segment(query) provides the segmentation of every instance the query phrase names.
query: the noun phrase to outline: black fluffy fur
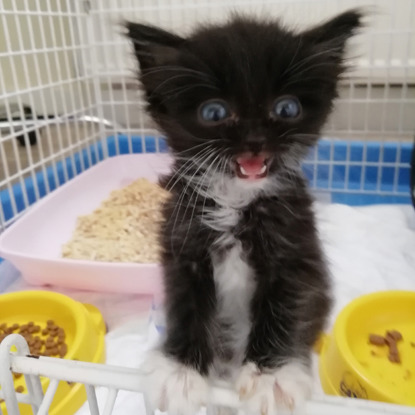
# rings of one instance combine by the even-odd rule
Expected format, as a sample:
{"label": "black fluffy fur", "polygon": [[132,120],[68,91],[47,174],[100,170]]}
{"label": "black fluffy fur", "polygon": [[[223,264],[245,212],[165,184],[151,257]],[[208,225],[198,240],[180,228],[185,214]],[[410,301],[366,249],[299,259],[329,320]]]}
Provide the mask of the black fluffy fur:
{"label": "black fluffy fur", "polygon": [[[200,184],[213,170],[213,156],[204,167],[202,162],[208,158],[208,146],[219,155],[217,165],[222,159],[221,174],[233,177],[231,158],[246,151],[256,154],[264,149],[273,155],[268,177],[279,184],[273,193],[261,193],[241,209],[239,222],[230,231],[236,240],[241,241],[246,260],[254,271],[255,287],[250,306],[252,327],[244,361],[253,361],[262,369],[274,369],[293,357],[309,362],[310,351],[325,323],[330,307],[330,283],[315,226],[310,197],[299,167],[302,158],[317,141],[321,129],[331,110],[338,80],[345,69],[344,60],[345,42],[360,27],[361,13],[355,10],[341,14],[323,25],[298,33],[286,29],[276,21],[261,21],[244,17],[233,17],[227,24],[200,28],[185,38],[151,27],[134,23],[126,24],[140,67],[140,78],[148,104],[148,110],[165,134],[175,160],[172,175],[166,179],[172,197],[164,208],[165,221],[161,238],[166,300],[167,330],[164,352],[182,363],[193,367],[203,374],[207,374],[215,357],[231,360],[233,351],[226,348],[222,340],[226,333],[226,325],[216,321],[217,294],[213,274],[212,254],[225,256],[230,247],[214,244],[222,233],[204,225],[203,218],[206,209],[218,209],[217,200],[197,191],[197,187],[188,183],[193,180]],[[229,104],[236,117],[213,128],[201,123],[197,115],[200,104],[212,98],[221,98]],[[302,116],[296,121],[274,121],[270,115],[270,107],[276,98],[284,95],[291,95],[298,98],[302,106]]]}

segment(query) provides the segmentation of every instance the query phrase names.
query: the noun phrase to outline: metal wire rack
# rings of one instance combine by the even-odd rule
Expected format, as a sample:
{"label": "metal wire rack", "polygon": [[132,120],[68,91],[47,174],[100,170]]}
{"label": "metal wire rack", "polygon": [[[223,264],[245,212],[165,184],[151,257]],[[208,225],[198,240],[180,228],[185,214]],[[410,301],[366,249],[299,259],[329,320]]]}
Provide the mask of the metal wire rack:
{"label": "metal wire rack", "polygon": [[[113,366],[45,357],[36,357],[29,354],[29,348],[24,338],[17,334],[11,334],[0,344],[0,398],[5,400],[8,415],[19,415],[19,402],[30,405],[34,415],[47,415],[60,381],[84,383],[91,415],[111,415],[119,391],[124,390],[141,393],[146,377],[138,370]],[[351,415],[412,415],[412,408],[360,400],[355,400],[343,398],[325,397],[307,402],[306,415]],[[228,385],[222,384],[211,387],[208,414],[213,413],[213,407],[225,407],[240,410],[240,402],[238,397]],[[15,393],[12,372],[24,374],[28,393]],[[106,400],[102,412],[100,412],[95,391],[95,387],[103,387],[107,388]],[[49,378],[50,382],[46,392],[41,389],[40,376]],[[146,414],[153,414],[152,410],[146,404]],[[17,351],[11,352],[13,346]]]}

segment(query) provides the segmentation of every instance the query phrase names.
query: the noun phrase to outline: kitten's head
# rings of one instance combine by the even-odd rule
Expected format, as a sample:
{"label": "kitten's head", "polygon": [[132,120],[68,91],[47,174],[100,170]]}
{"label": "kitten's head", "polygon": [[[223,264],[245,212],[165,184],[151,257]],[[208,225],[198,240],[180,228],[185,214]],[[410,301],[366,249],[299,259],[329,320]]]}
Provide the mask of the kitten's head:
{"label": "kitten's head", "polygon": [[128,33],[133,42],[141,70],[139,77],[143,86],[151,115],[166,134],[169,146],[176,155],[192,157],[200,164],[221,170],[244,181],[257,182],[266,177],[271,177],[288,166],[298,165],[309,148],[316,142],[319,133],[331,110],[339,77],[345,69],[344,62],[345,42],[360,27],[361,13],[355,10],[346,12],[317,27],[298,33],[286,29],[277,22],[265,22],[243,17],[234,17],[225,25],[204,27],[184,38],[153,27],[127,22]]}

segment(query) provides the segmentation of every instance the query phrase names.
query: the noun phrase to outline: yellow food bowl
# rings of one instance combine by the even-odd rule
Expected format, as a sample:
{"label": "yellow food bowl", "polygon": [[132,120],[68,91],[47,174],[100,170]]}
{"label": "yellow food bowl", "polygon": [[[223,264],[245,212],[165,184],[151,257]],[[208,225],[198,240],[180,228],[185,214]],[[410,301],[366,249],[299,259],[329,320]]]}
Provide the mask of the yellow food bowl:
{"label": "yellow food bowl", "polygon": [[[75,360],[98,363],[105,361],[105,324],[101,313],[94,306],[80,303],[64,295],[45,291],[27,291],[0,295],[0,325],[4,323],[10,326],[16,323],[20,325],[25,324],[31,321],[44,328],[48,320],[53,320],[55,324],[63,328],[66,336],[65,341],[68,347],[65,359]],[[85,388],[80,384],[70,384],[61,380],[58,387],[53,401],[49,411],[49,415],[70,415],[76,412],[86,400]],[[25,404],[18,404],[21,415],[32,414],[31,406]],[[20,386],[24,388],[24,394],[27,390],[23,376],[15,380],[15,388]],[[41,382],[44,392],[49,384],[49,379],[42,377]],[[0,407],[4,414],[8,414],[3,402]]]}
{"label": "yellow food bowl", "polygon": [[[346,396],[411,406],[415,406],[415,292],[405,291],[386,291],[363,296],[353,301],[342,310],[337,319],[331,336],[325,336],[321,344],[319,367],[320,377],[323,389],[328,394]],[[388,358],[389,349],[387,345],[380,346],[372,345],[369,341],[369,334],[378,334],[384,336],[388,330],[398,330],[404,338],[397,343],[401,363],[392,363]]]}

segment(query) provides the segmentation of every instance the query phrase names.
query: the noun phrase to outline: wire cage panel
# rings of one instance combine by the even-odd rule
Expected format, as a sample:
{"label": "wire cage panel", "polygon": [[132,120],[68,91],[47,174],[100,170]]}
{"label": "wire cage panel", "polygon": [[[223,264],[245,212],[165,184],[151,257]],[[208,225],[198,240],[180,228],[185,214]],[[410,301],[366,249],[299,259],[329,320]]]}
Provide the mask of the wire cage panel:
{"label": "wire cage panel", "polygon": [[[347,73],[340,86],[340,96],[337,102],[337,109],[327,126],[326,132],[348,138],[377,138],[408,139],[413,133],[415,125],[413,119],[415,93],[413,89],[415,78],[415,48],[412,22],[415,18],[414,4],[409,0],[400,0],[397,8],[393,2],[380,0],[375,2],[376,7],[367,7],[367,26],[362,30],[361,34],[350,41],[350,62],[353,69]],[[300,30],[350,8],[363,6],[360,1],[283,0],[265,1],[190,1],[174,2],[163,0],[156,3],[149,1],[141,3],[140,7],[130,1],[124,0],[108,0],[100,3],[91,2],[90,17],[93,22],[94,34],[97,40],[97,61],[93,69],[85,69],[97,71],[108,84],[117,84],[117,80],[131,78],[136,70],[136,63],[127,44],[121,34],[122,30],[108,31],[109,25],[114,27],[125,19],[143,21],[185,34],[201,24],[226,20],[233,11],[245,14],[280,18],[290,27]],[[122,93],[109,97],[105,107],[121,105],[120,98],[132,87],[121,83],[118,85]],[[105,108],[109,116],[117,112],[117,108]],[[382,113],[382,120],[379,124],[379,113]],[[131,94],[132,100],[137,99]]]}

